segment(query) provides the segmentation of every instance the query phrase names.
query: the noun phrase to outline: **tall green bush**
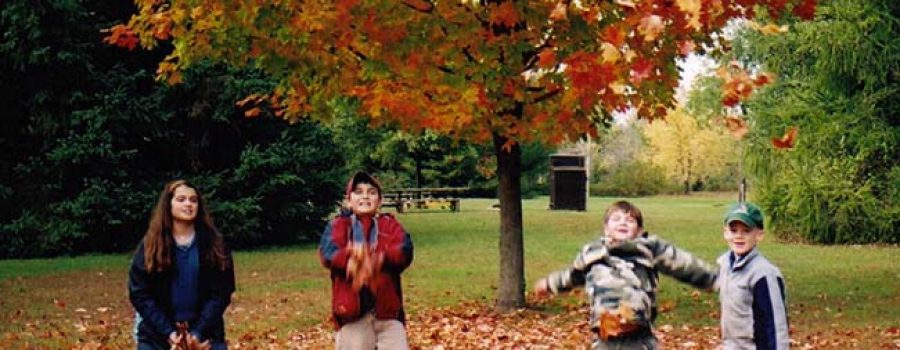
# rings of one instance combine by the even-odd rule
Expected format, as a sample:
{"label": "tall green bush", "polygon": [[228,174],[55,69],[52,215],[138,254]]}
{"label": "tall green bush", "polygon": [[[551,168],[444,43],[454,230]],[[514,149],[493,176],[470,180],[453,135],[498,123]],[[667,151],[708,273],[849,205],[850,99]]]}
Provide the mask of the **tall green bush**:
{"label": "tall green bush", "polygon": [[[737,57],[749,64],[759,64],[778,75],[778,80],[746,105],[752,128],[747,147],[747,169],[755,183],[754,194],[770,218],[771,228],[780,235],[824,243],[900,242],[900,156],[900,104],[897,99],[900,85],[900,3],[887,0],[833,0],[820,3],[815,21],[793,25],[790,32],[779,36],[766,36],[750,31],[744,32],[735,45]],[[799,128],[799,136],[792,150],[773,149],[769,138],[778,137],[794,126]]]}

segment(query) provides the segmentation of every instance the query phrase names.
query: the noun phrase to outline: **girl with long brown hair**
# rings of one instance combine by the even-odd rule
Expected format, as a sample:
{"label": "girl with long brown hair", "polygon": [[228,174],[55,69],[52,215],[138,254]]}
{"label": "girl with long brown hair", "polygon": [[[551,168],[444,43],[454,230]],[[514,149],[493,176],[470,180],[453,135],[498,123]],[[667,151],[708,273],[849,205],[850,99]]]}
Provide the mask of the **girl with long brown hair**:
{"label": "girl with long brown hair", "polygon": [[[137,249],[131,265],[128,284],[130,301],[137,312],[136,323],[137,350],[170,349],[171,345],[183,341],[194,342],[215,350],[226,349],[223,314],[230,302],[235,283],[232,257],[213,221],[197,188],[185,180],[175,180],[166,184],[153,210],[146,234]],[[187,334],[179,335],[178,324],[187,324]]]}

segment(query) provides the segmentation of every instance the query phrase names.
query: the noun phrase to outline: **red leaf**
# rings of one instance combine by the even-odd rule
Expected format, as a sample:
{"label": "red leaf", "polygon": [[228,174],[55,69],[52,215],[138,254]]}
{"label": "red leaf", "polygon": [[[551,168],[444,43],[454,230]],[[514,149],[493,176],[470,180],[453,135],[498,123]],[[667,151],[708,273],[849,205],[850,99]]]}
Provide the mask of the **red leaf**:
{"label": "red leaf", "polygon": [[542,68],[548,68],[552,67],[556,64],[556,60],[555,53],[552,49],[543,49],[538,55],[539,59],[538,66]]}
{"label": "red leaf", "polygon": [[639,58],[632,66],[631,76],[630,79],[633,84],[637,85],[650,76],[654,68],[654,66],[651,60],[643,58]]}
{"label": "red leaf", "polygon": [[692,40],[686,40],[678,43],[678,49],[680,54],[684,56],[686,56],[694,52],[696,48],[696,43]]}
{"label": "red leaf", "polygon": [[749,130],[747,123],[742,118],[735,116],[726,116],[724,122],[725,120],[725,126],[734,137],[740,140]]}
{"label": "red leaf", "polygon": [[625,37],[625,33],[619,28],[614,26],[607,26],[603,31],[601,36],[602,40],[610,43],[617,47],[619,47],[624,44]]}
{"label": "red leaf", "polygon": [[780,149],[789,149],[793,148],[795,143],[798,131],[797,127],[790,127],[788,131],[780,138],[772,138],[772,143],[775,148]]}
{"label": "red leaf", "polygon": [[131,28],[121,24],[118,24],[105,31],[109,33],[109,35],[103,39],[105,43],[133,50],[139,42],[139,40]]}
{"label": "red leaf", "polygon": [[554,21],[559,21],[567,19],[567,6],[566,2],[560,1],[556,5],[550,14],[550,19]]}
{"label": "red leaf", "polygon": [[504,2],[498,6],[491,11],[490,16],[490,23],[494,24],[498,24],[502,25],[506,27],[513,27],[519,20],[519,14],[513,3],[514,2]]}
{"label": "red leaf", "polygon": [[803,1],[792,9],[792,13],[801,18],[805,20],[812,20],[815,15],[815,10],[818,0],[800,0]]}

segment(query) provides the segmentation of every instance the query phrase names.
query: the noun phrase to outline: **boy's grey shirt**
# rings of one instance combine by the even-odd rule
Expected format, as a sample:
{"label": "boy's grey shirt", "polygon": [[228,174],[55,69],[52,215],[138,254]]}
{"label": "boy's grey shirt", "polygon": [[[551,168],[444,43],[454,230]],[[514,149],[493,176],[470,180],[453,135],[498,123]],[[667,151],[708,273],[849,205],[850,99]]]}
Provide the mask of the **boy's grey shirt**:
{"label": "boy's grey shirt", "polygon": [[626,322],[649,330],[656,315],[656,302],[655,298],[658,284],[658,271],[668,275],[678,280],[702,289],[712,289],[716,280],[717,270],[702,260],[653,235],[646,236],[620,244],[614,244],[606,237],[601,237],[585,245],[569,268],[552,273],[547,277],[548,287],[554,294],[584,285],[591,307],[590,329],[597,332],[601,315],[609,313],[622,315]]}
{"label": "boy's grey shirt", "polygon": [[755,248],[744,256],[737,259],[730,251],[719,257],[720,279],[721,326],[724,350],[748,349],[765,350],[769,349],[778,350],[789,348],[788,324],[786,310],[784,280],[780,271]]}

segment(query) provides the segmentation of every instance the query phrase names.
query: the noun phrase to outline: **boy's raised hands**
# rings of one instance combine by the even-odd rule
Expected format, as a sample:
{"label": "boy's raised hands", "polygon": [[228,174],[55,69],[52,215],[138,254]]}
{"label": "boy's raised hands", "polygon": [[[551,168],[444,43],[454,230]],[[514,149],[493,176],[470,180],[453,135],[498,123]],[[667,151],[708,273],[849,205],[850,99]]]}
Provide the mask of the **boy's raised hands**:
{"label": "boy's raised hands", "polygon": [[356,291],[360,290],[363,286],[370,286],[371,281],[375,279],[377,275],[380,271],[384,261],[384,256],[382,252],[371,249],[364,244],[351,242],[347,245],[350,252],[350,256],[347,265],[346,273],[348,278],[352,279],[352,288]]}

